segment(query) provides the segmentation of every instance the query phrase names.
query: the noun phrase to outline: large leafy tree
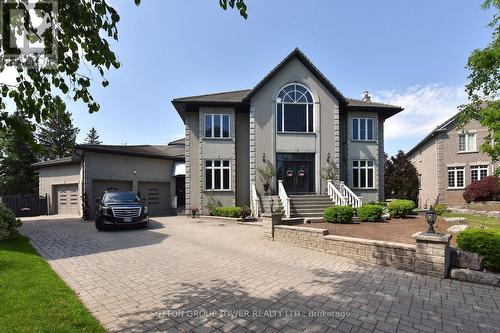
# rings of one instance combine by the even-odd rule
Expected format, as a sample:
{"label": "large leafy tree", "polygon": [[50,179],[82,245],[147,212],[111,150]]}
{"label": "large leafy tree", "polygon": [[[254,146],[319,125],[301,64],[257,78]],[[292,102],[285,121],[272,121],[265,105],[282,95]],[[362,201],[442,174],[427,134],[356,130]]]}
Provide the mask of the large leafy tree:
{"label": "large leafy tree", "polygon": [[[477,120],[490,131],[489,137],[485,140],[481,146],[481,150],[489,155],[495,163],[500,160],[500,102],[499,98],[500,80],[500,0],[485,0],[482,5],[483,9],[495,9],[495,13],[492,21],[490,22],[489,27],[493,29],[492,40],[488,46],[482,49],[477,49],[472,52],[468,59],[467,67],[471,73],[468,75],[469,82],[466,86],[466,91],[469,98],[469,104],[462,106],[459,121],[462,125],[473,119]],[[496,173],[500,172],[498,167]]]}
{"label": "large leafy tree", "polygon": [[38,146],[35,142],[33,135],[34,125],[27,121],[22,113],[16,112],[10,118],[11,123],[8,129],[0,132],[0,195],[37,193],[38,184],[38,178],[30,164],[37,162]]}
{"label": "large leafy tree", "polygon": [[99,136],[96,129],[93,127],[92,127],[87,134],[87,135],[84,141],[85,144],[91,144],[98,145],[102,143],[103,142],[99,140]]}
{"label": "large leafy tree", "polygon": [[44,160],[60,158],[71,156],[74,150],[76,143],[76,137],[80,130],[74,126],[72,122],[71,114],[66,109],[66,105],[57,95],[54,99],[54,106],[55,112],[53,116],[42,123],[39,127],[37,135],[38,140],[41,146],[41,158]]}
{"label": "large leafy tree", "polygon": [[[119,68],[120,64],[110,45],[110,41],[118,39],[117,24],[121,18],[116,10],[109,4],[109,0],[57,0],[57,16],[53,7],[42,1],[36,3],[37,16],[44,21],[45,27],[34,27],[31,22],[36,20],[17,19],[10,22],[12,26],[11,33],[17,30],[23,30],[27,39],[33,42],[43,42],[44,50],[34,54],[23,49],[13,50],[19,54],[19,58],[30,57],[30,66],[21,65],[11,62],[4,55],[14,52],[6,47],[7,42],[0,43],[0,72],[15,65],[17,71],[15,84],[0,81],[0,132],[9,128],[16,129],[11,125],[15,122],[13,112],[6,112],[8,106],[13,105],[16,110],[22,111],[22,116],[28,119],[35,119],[38,123],[57,116],[55,97],[63,93],[74,100],[85,103],[90,113],[98,111],[100,107],[92,95],[90,89],[96,82],[101,83],[104,88],[109,84],[105,77],[106,70]],[[247,9],[244,0],[220,0],[219,4],[223,9],[232,8],[238,9],[241,16],[247,18]],[[9,3],[10,9],[14,7],[22,13],[22,17],[29,18],[33,13],[24,0],[14,0]],[[52,59],[55,54],[55,63],[50,66],[46,65],[47,60]],[[140,0],[134,0],[136,5],[140,5]],[[5,5],[4,10],[9,9]]]}
{"label": "large leafy tree", "polygon": [[390,158],[390,159],[386,157],[384,168],[385,178],[385,197],[388,198],[407,199],[416,201],[418,199],[419,185],[418,173],[416,168],[406,156],[404,152],[400,150],[397,155]]}

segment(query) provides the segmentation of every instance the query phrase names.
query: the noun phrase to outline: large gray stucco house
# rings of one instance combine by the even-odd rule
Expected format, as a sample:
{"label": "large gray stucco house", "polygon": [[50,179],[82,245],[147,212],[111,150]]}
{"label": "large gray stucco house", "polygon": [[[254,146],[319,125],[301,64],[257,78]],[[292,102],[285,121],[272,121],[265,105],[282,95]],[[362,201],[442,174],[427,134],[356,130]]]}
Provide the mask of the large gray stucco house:
{"label": "large gray stucco house", "polygon": [[[270,209],[270,205],[282,208],[286,217],[316,217],[322,215],[323,208],[332,204],[358,206],[363,202],[383,200],[384,120],[403,110],[397,106],[372,102],[367,92],[362,100],[346,98],[307,58],[300,50],[295,49],[252,89],[173,99],[172,103],[185,124],[185,138],[163,145],[120,146],[104,145],[78,145],[72,157],[33,164],[39,173],[39,194],[48,198],[49,214],[81,214],[84,194],[89,199],[91,219],[94,213],[94,202],[107,190],[128,190],[138,192],[148,205],[153,215],[169,215],[182,211],[188,213],[193,206],[208,214],[207,205],[243,206],[248,204],[256,216]],[[271,186],[271,195],[264,195],[263,182],[257,170],[265,165],[276,170]],[[328,182],[321,175],[328,164],[335,169],[335,178]]]}
{"label": "large gray stucco house", "polygon": [[[250,205],[255,213],[264,208],[261,201],[270,199],[264,192],[258,169],[267,165],[275,168],[276,173],[271,186],[276,196],[272,196],[274,204],[282,206],[287,217],[321,215],[321,209],[313,210],[323,204],[358,205],[362,202],[384,200],[383,164],[384,160],[384,120],[402,111],[402,107],[372,102],[367,93],[362,100],[346,98],[311,62],[299,49],[295,49],[252,89],[178,98],[171,101],[185,123],[186,208],[195,207],[205,212],[210,201],[229,206]],[[329,163],[336,168],[335,179],[330,183],[321,177],[322,171]]]}

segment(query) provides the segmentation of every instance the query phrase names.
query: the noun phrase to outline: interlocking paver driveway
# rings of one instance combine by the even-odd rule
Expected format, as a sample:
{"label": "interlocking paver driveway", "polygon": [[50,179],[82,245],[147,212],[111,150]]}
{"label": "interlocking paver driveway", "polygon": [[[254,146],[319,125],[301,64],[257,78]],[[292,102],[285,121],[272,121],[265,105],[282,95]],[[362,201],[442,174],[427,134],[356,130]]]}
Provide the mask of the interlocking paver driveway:
{"label": "interlocking paver driveway", "polygon": [[150,230],[134,230],[110,232],[97,232],[92,224],[74,219],[28,221],[22,228],[22,232],[30,237],[40,252],[64,280],[76,291],[87,306],[109,331],[139,332],[150,331],[241,332],[245,331],[286,332],[418,332],[500,332],[500,288],[427,277],[395,269],[369,264],[264,240],[261,227],[212,222],[206,222],[178,217],[158,218]]}

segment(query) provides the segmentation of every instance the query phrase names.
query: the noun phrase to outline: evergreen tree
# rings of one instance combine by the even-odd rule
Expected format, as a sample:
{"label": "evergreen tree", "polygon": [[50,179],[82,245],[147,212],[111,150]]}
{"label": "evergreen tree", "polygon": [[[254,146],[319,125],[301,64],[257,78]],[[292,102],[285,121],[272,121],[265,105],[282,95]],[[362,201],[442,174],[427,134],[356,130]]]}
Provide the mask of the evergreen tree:
{"label": "evergreen tree", "polygon": [[99,136],[97,133],[96,129],[93,127],[92,127],[87,135],[85,140],[84,141],[85,144],[91,144],[98,145],[102,143],[103,142],[99,140]]}
{"label": "evergreen tree", "polygon": [[39,150],[34,138],[34,125],[25,120],[26,116],[20,112],[15,112],[11,118],[13,121],[8,129],[4,131],[0,131],[0,195],[8,195],[38,193],[38,178],[31,165],[37,161],[37,154]]}
{"label": "evergreen tree", "polygon": [[419,183],[418,172],[414,165],[409,161],[404,152],[400,150],[396,155],[388,159],[386,154],[386,159],[384,167],[385,175],[385,197],[388,198],[407,199],[416,201],[418,199]]}
{"label": "evergreen tree", "polygon": [[79,131],[79,129],[73,126],[71,115],[66,109],[66,104],[57,96],[54,101],[53,115],[40,125],[38,132],[37,137],[41,146],[41,156],[43,160],[53,159],[67,157],[72,155],[76,142],[76,137]]}

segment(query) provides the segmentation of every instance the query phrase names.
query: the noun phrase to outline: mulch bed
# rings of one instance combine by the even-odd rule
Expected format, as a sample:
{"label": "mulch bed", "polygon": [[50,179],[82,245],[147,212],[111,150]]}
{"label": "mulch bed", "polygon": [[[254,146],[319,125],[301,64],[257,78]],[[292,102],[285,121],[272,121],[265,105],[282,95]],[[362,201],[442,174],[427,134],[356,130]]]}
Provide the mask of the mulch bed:
{"label": "mulch bed", "polygon": [[[428,226],[424,216],[418,216],[406,217],[405,219],[394,219],[384,222],[365,222],[357,224],[320,223],[302,224],[300,226],[313,228],[328,229],[329,234],[349,237],[370,239],[411,244],[415,244],[415,240],[411,236],[417,232],[427,230]],[[455,224],[445,221],[439,216],[434,228],[439,232],[446,233],[447,228]],[[452,246],[456,246],[455,236],[451,241]]]}

